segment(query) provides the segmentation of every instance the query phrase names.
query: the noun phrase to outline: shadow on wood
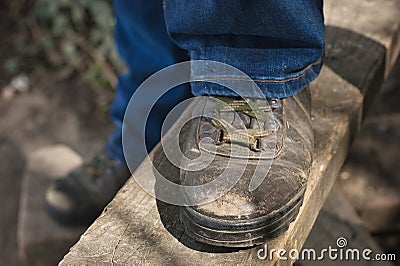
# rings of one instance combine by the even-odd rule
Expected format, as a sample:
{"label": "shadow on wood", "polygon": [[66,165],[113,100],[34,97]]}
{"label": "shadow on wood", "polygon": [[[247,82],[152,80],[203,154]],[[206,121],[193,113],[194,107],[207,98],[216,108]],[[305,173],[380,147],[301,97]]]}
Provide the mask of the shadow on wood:
{"label": "shadow on wood", "polygon": [[[384,77],[386,58],[386,47],[372,39],[353,31],[343,28],[331,25],[327,25],[325,38],[326,46],[325,54],[326,58],[325,64],[337,74],[345,80],[360,89],[361,93],[365,95],[364,102],[364,111],[369,109],[378,90],[374,90],[371,88],[379,88]],[[372,75],[365,75],[365,73],[371,73]],[[364,112],[364,116],[367,114]]]}

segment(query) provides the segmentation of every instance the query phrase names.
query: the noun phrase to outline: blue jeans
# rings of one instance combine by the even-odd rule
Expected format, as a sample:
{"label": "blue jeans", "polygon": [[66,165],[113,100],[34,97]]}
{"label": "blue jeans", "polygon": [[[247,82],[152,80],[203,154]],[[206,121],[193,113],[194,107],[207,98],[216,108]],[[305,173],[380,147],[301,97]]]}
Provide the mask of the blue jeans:
{"label": "blue jeans", "polygon": [[[291,96],[298,92],[318,76],[323,63],[324,43],[324,25],[322,0],[285,0],[275,1],[255,0],[251,1],[241,0],[226,1],[218,0],[191,1],[181,0],[164,0],[164,18],[161,0],[114,0],[114,10],[117,22],[115,32],[115,37],[119,53],[126,63],[129,69],[128,73],[120,76],[116,94],[111,112],[116,128],[106,144],[106,151],[114,158],[123,162],[124,158],[122,150],[121,131],[123,116],[130,97],[142,81],[155,72],[166,66],[186,59],[186,54],[176,46],[187,51],[191,60],[201,59],[219,61],[233,66],[243,71],[256,82],[267,98],[282,98]],[[165,114],[176,104],[189,96],[188,89],[182,86],[167,94],[158,104],[154,113],[149,117],[146,133],[146,143],[150,150],[159,140],[159,134],[163,118],[159,114]],[[217,84],[205,82],[191,83],[191,90],[194,95],[220,95],[235,96],[234,92]],[[191,76],[197,80],[195,69]],[[225,79],[230,77],[215,77]],[[137,158],[139,163],[142,158]],[[142,104],[146,104],[145,98]]]}
{"label": "blue jeans", "polygon": [[[137,88],[144,80],[157,71],[172,64],[189,59],[187,52],[177,47],[168,36],[165,25],[162,4],[162,0],[114,0],[114,12],[116,20],[115,35],[115,39],[118,51],[128,68],[128,72],[119,76],[119,78],[113,103],[111,107],[111,116],[112,120],[115,125],[115,129],[109,138],[105,146],[106,153],[115,159],[121,162],[125,162],[122,145],[122,124],[126,108],[131,97]],[[150,151],[158,142],[160,138],[160,131],[164,116],[179,102],[191,96],[190,91],[187,87],[181,86],[169,92],[160,99],[151,113],[147,122],[146,131],[146,144]],[[143,99],[143,105],[149,105],[152,103],[147,99]],[[144,140],[133,137],[132,142],[144,141]],[[144,158],[138,158],[138,164]]]}

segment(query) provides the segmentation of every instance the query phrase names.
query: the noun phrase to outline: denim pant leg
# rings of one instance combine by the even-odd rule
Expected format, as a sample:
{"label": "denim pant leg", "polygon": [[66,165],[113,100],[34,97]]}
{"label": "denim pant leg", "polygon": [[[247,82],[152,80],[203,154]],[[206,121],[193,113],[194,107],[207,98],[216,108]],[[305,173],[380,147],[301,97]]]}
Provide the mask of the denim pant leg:
{"label": "denim pant leg", "polygon": [[[274,97],[281,98],[288,97],[298,92],[316,78],[321,69],[324,50],[324,29],[323,6],[322,0],[283,0],[275,1],[255,0],[251,1],[243,0],[222,1],[218,0],[190,1],[182,0],[164,0],[166,23],[169,33],[178,46],[188,50],[192,60],[211,60],[223,62],[237,68],[245,73],[256,82],[266,97]],[[218,85],[206,82],[192,83],[192,91],[194,95],[236,95],[233,91]],[[193,67],[191,76],[196,80],[205,80]],[[225,76],[215,73],[212,79],[232,79],[233,77]],[[253,92],[249,91],[247,97],[251,97]]]}
{"label": "denim pant leg", "polygon": [[[116,19],[115,36],[118,51],[128,68],[128,72],[120,76],[119,79],[115,97],[111,109],[111,116],[115,126],[115,130],[109,138],[105,147],[105,151],[113,158],[121,162],[125,162],[122,145],[122,124],[126,108],[132,95],[140,84],[147,78],[159,70],[178,61],[183,61],[187,60],[187,52],[180,49],[173,43],[167,34],[161,0],[114,0],[114,11]],[[163,116],[177,103],[190,95],[190,90],[185,87],[180,87],[175,89],[160,99],[150,116],[147,122],[146,133],[146,144],[149,149],[153,148],[155,144],[159,141]],[[144,140],[133,136],[129,141],[133,143]],[[147,99],[143,99],[143,105],[152,104]],[[136,158],[139,162],[144,158]]]}

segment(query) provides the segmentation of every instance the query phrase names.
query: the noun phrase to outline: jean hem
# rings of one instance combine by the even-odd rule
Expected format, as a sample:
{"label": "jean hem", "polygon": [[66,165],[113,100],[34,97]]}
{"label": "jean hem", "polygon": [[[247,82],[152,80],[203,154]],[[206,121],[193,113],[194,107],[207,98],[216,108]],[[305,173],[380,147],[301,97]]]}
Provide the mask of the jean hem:
{"label": "jean hem", "polygon": [[[256,84],[266,98],[286,98],[294,95],[310,84],[319,74],[323,64],[323,57],[320,58],[300,71],[280,77],[269,77],[251,76],[247,79],[243,77],[231,77],[214,75],[210,77],[206,77],[203,75],[198,75],[192,72],[192,80],[191,84],[192,92],[195,96],[211,95],[228,96],[238,96],[238,94],[224,86],[212,82],[233,82],[237,81],[243,84],[250,83]],[[251,92],[246,92],[246,95],[241,95],[239,96],[251,97],[253,96]]]}

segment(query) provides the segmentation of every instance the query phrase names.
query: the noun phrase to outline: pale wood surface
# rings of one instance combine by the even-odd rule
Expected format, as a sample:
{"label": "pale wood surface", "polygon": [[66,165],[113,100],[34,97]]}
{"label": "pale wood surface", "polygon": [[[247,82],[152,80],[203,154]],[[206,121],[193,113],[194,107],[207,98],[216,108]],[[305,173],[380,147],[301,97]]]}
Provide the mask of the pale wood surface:
{"label": "pale wood surface", "polygon": [[[398,52],[396,40],[398,35],[400,13],[398,0],[362,0],[347,1],[341,0],[326,1],[327,33],[327,64],[320,76],[312,85],[313,107],[313,124],[315,135],[315,157],[303,206],[297,219],[291,225],[288,232],[268,244],[272,248],[300,249],[308,235],[323,204],[328,195],[337,174],[346,156],[350,142],[357,132],[362,118],[364,98],[374,94],[383,80],[385,71],[388,72]],[[227,253],[211,253],[217,249],[195,243],[185,235],[177,213],[177,207],[157,202],[139,187],[134,180],[130,179],[103,213],[85,233],[78,242],[64,258],[60,265],[233,265],[290,264],[290,261],[259,261],[256,256],[257,248]],[[178,170],[170,165],[163,157],[162,151],[158,147],[151,154],[158,169],[176,176]],[[152,166],[143,163],[133,175],[149,175],[152,171]]]}

